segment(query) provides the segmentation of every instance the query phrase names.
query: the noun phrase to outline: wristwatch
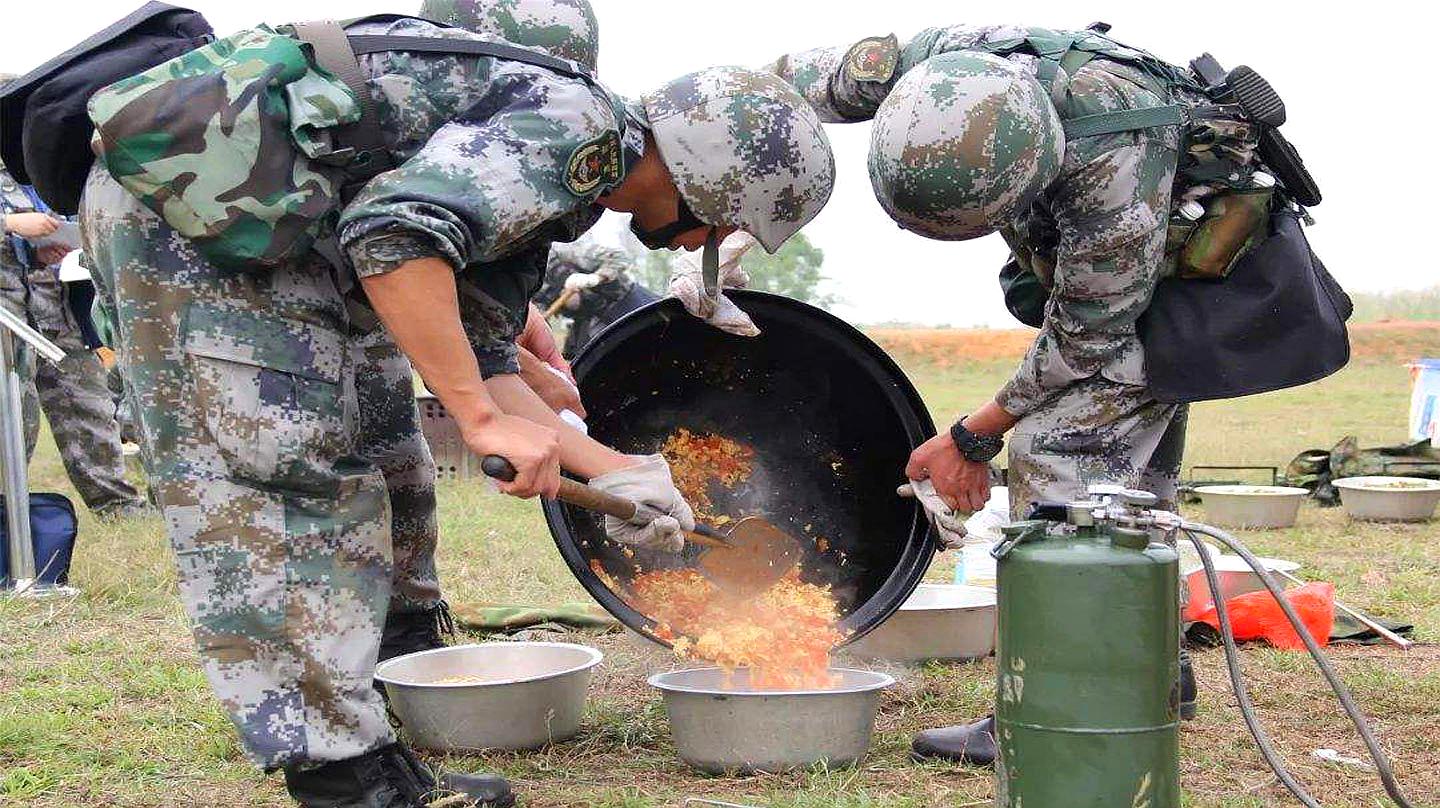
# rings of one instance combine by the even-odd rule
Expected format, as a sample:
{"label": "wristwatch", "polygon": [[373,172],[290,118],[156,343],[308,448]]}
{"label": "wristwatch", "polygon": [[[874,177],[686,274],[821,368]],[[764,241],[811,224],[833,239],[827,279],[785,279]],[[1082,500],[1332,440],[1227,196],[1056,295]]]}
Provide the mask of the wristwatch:
{"label": "wristwatch", "polygon": [[987,463],[999,454],[1004,446],[1004,438],[1000,435],[978,435],[967,429],[964,425],[965,418],[961,417],[950,429],[952,439],[962,455],[971,462]]}

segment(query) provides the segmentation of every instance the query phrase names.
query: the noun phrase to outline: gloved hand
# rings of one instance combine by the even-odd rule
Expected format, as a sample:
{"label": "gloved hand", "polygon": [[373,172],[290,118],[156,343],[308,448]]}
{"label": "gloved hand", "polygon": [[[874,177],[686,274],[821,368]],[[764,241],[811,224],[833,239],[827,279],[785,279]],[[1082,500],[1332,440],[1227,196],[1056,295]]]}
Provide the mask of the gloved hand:
{"label": "gloved hand", "polygon": [[564,290],[577,292],[591,289],[601,284],[606,279],[599,273],[585,273],[575,272],[568,276],[564,282]]}
{"label": "gloved hand", "polygon": [[949,508],[934,489],[932,482],[928,479],[911,481],[900,486],[896,491],[900,496],[916,498],[922,505],[929,520],[939,534],[941,546],[945,549],[957,549],[963,546],[967,532],[964,526],[964,521],[957,512]]}
{"label": "gloved hand", "polygon": [[668,464],[660,454],[644,457],[637,465],[589,479],[590,486],[614,495],[637,502],[640,506],[634,519],[629,522],[607,515],[604,526],[608,537],[623,544],[674,553],[680,552],[684,546],[684,532],[695,528],[693,511],[675,486]]}
{"label": "gloved hand", "polygon": [[745,231],[736,231],[724,240],[719,247],[720,268],[718,289],[714,297],[707,294],[704,283],[702,266],[703,250],[685,253],[676,261],[670,283],[670,293],[679,299],[689,313],[726,332],[741,336],[757,336],[760,332],[749,316],[720,291],[723,287],[744,288],[750,279],[740,265],[742,256],[758,242]]}

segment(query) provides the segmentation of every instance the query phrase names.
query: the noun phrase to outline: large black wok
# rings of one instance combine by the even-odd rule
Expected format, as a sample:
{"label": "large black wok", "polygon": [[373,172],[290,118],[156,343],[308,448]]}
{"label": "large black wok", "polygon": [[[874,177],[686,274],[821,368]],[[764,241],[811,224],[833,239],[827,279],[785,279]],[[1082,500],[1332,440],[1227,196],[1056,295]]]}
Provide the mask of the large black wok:
{"label": "large black wok", "polygon": [[[613,324],[586,347],[573,365],[589,415],[591,435],[626,452],[653,454],[678,427],[725,436],[755,449],[754,473],[731,494],[712,488],[716,513],[760,514],[799,539],[805,551],[801,574],[809,581],[832,583],[845,616],[843,625],[856,638],[883,621],[907,598],[926,570],[933,550],[928,525],[918,505],[895,495],[909,452],[935,431],[916,391],[893,361],[861,332],[822,310],[788,298],[752,291],[730,292],[764,332],[754,339],[728,335],[688,315],[674,298],[643,307]],[[599,517],[560,503],[546,502],[544,515],[563,557],[580,582],[609,611],[634,630],[649,634],[650,621],[608,588],[590,568],[593,560],[618,581],[628,580],[638,563],[647,568],[693,562],[694,548],[684,558],[630,557],[604,536]],[[817,548],[818,538],[826,539],[827,551]]]}

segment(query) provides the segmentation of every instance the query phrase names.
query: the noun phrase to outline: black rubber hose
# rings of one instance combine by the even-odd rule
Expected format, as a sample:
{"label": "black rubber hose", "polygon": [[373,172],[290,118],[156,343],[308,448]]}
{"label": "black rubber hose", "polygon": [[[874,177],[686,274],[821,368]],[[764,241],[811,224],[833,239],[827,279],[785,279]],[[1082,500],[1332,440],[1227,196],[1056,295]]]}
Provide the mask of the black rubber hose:
{"label": "black rubber hose", "polygon": [[1227,663],[1242,714],[1263,755],[1277,776],[1300,801],[1311,808],[1321,807],[1286,770],[1254,715],[1253,706],[1244,687],[1233,636],[1212,560],[1197,533],[1212,537],[1225,545],[1245,560],[1273,596],[1296,631],[1364,742],[1388,796],[1399,808],[1413,808],[1396,781],[1390,763],[1349,691],[1284,594],[1284,590],[1268,573],[1261,562],[1235,537],[1219,529],[1186,521],[1181,526],[1196,548],[1205,571],[1220,622]]}

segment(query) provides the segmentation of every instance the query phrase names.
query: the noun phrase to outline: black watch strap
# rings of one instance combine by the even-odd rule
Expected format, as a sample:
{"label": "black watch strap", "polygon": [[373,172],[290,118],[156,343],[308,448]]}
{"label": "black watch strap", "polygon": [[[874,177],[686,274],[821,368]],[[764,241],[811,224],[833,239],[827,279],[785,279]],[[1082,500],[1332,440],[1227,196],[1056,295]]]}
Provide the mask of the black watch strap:
{"label": "black watch strap", "polygon": [[995,435],[980,436],[970,431],[964,425],[964,418],[960,418],[950,429],[951,436],[961,454],[969,461],[983,463],[988,462],[1000,454],[1004,446],[1003,436]]}

